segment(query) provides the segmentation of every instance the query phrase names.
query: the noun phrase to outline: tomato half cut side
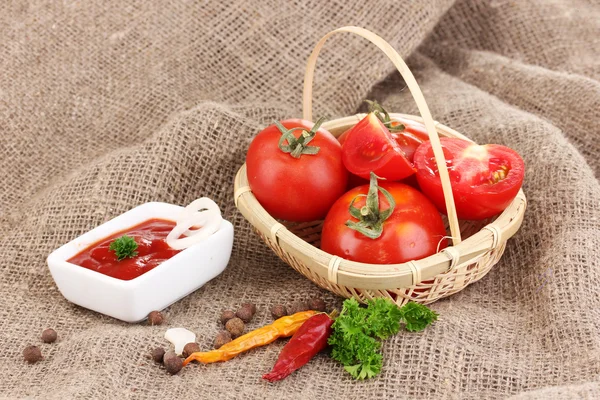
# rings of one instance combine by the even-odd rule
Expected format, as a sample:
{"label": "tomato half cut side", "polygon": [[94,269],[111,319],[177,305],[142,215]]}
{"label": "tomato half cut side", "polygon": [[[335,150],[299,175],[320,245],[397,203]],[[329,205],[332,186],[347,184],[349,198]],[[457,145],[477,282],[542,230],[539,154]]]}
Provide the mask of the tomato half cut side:
{"label": "tomato half cut side", "polygon": [[[394,118],[391,126],[396,126],[400,124],[404,125],[404,130],[399,132],[391,132],[392,137],[397,143],[409,162],[413,163],[414,154],[419,145],[429,140],[428,134],[425,127],[422,123],[404,118]],[[351,130],[348,130],[338,137],[338,141],[343,145],[348,135]]]}
{"label": "tomato half cut side", "polygon": [[350,130],[344,134],[342,150],[342,160],[348,171],[360,177],[368,179],[371,172],[382,178],[392,181],[403,179],[415,173],[415,169],[411,162],[405,157],[404,153],[389,131],[373,113],[369,114]]}
{"label": "tomato half cut side", "polygon": [[401,148],[405,156],[410,162],[414,162],[414,155],[418,147],[424,142],[429,140],[428,134],[424,125],[418,122],[402,118],[395,118],[391,125],[394,126],[400,123],[404,125],[404,130],[399,132],[392,132],[392,136]]}
{"label": "tomato half cut side", "polygon": [[[523,182],[525,167],[522,159],[517,152],[505,146],[492,144],[484,145],[479,145],[457,138],[440,138],[449,173],[458,219],[481,220],[500,214],[512,201],[516,196]],[[441,212],[446,213],[445,202],[440,178],[430,142],[424,142],[416,151],[414,160],[417,168],[417,180],[422,191],[436,206]]]}

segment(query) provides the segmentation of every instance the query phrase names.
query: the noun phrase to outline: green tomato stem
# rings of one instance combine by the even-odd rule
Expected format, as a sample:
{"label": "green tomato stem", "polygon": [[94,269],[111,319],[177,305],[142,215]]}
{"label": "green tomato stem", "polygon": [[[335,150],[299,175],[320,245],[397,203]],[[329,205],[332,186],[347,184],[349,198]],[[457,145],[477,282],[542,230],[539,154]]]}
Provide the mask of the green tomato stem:
{"label": "green tomato stem", "polygon": [[[300,127],[288,129],[283,126],[279,121],[275,121],[275,124],[282,134],[277,145],[281,151],[288,153],[293,157],[299,159],[303,154],[310,155],[317,155],[321,147],[315,146],[311,146],[307,145],[314,139],[319,128],[325,120],[325,118],[320,118],[313,126],[311,130],[307,132],[304,128]],[[292,133],[299,130],[303,131],[297,139]]]}
{"label": "green tomato stem", "polygon": [[[366,196],[366,204],[359,209],[353,205],[360,197],[365,197],[364,194],[357,195],[351,202],[349,206],[349,211],[350,215],[358,220],[357,222],[350,220],[346,221],[346,226],[372,239],[377,239],[382,235],[384,222],[390,217],[394,210],[396,205],[394,198],[388,191],[377,185],[377,181],[378,177],[371,171],[370,178],[370,184],[368,193]],[[379,199],[379,191],[383,194],[388,202],[389,206],[386,210],[380,210]]]}

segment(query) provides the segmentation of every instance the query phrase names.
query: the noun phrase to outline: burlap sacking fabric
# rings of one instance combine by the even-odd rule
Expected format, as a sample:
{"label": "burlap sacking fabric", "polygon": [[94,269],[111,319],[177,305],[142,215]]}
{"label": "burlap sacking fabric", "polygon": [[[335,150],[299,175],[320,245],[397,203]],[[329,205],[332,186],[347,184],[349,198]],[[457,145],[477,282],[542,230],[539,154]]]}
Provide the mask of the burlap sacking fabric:
{"label": "burlap sacking fabric", "polygon": [[[474,0],[299,2],[241,0],[229,2],[204,1],[126,2],[17,2],[0,5],[0,398],[223,398],[340,398],[551,399],[600,398],[600,204],[598,123],[600,110],[599,5],[583,0],[530,1]],[[53,249],[142,202],[163,201],[184,205],[202,195],[215,199],[237,231],[230,267],[220,276],[167,310],[168,327],[184,326],[194,331],[202,348],[209,348],[219,328],[219,311],[247,302],[257,303],[258,312],[249,330],[270,322],[269,306],[322,295],[330,307],[340,307],[342,300],[318,288],[279,260],[258,238],[233,205],[232,181],[253,135],[275,119],[300,116],[303,65],[315,42],[327,31],[351,23],[378,32],[408,59],[436,119],[481,143],[507,144],[521,153],[527,165],[525,189],[529,204],[524,224],[490,274],[458,294],[431,305],[442,316],[436,324],[419,334],[401,333],[384,343],[384,371],[375,379],[356,383],[324,353],[282,382],[270,385],[259,378],[273,366],[283,342],[259,349],[225,363],[187,368],[172,378],[146,357],[153,346],[168,345],[162,338],[166,327],[123,323],[69,303],[58,293],[44,260]],[[416,108],[389,61],[364,40],[342,34],[328,42],[316,68],[315,115],[343,116],[355,113],[365,98],[376,98],[394,112],[417,113]],[[46,359],[28,366],[20,354],[27,344],[39,344]],[[55,345],[40,344],[41,330],[53,326],[60,337]]]}

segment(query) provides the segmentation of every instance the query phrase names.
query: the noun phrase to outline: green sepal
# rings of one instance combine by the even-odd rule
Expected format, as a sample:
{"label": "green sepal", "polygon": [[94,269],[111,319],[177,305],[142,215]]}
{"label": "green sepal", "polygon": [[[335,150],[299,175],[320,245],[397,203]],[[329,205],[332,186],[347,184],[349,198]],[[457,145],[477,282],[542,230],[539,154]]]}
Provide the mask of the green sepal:
{"label": "green sepal", "polygon": [[405,124],[399,124],[395,126],[392,126],[392,120],[389,114],[380,104],[375,101],[365,100],[369,107],[368,106],[369,113],[374,113],[379,120],[386,126],[390,132],[400,132],[405,130]]}
{"label": "green sepal", "polygon": [[[274,122],[276,126],[282,134],[279,140],[278,145],[279,149],[295,158],[300,158],[302,154],[311,155],[316,155],[321,148],[317,146],[307,146],[314,138],[319,128],[325,120],[325,118],[320,118],[313,126],[311,130],[307,132],[305,128],[299,127],[288,129],[283,126],[278,120]],[[303,132],[297,139],[292,133],[299,130]]]}
{"label": "green sepal", "polygon": [[[370,178],[370,184],[368,193],[366,196],[366,204],[360,209],[354,206],[355,201],[360,197],[364,197],[364,194],[357,195],[351,202],[349,206],[349,211],[350,215],[358,220],[357,222],[350,220],[346,221],[345,225],[350,228],[372,239],[376,239],[380,237],[383,232],[383,224],[393,213],[395,206],[395,201],[392,195],[386,190],[377,185],[377,181],[378,177],[371,171]],[[386,210],[380,210],[379,205],[379,190],[383,194],[388,202],[389,206]]]}

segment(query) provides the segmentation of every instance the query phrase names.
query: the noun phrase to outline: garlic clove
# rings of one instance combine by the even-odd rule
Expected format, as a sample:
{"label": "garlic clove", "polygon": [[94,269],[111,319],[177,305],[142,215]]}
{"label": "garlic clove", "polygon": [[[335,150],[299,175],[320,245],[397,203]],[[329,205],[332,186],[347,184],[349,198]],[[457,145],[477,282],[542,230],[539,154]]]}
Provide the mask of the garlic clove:
{"label": "garlic clove", "polygon": [[180,356],[183,352],[183,349],[186,344],[191,343],[196,341],[196,335],[192,332],[184,328],[172,328],[167,330],[165,334],[165,338],[174,345],[176,354]]}

